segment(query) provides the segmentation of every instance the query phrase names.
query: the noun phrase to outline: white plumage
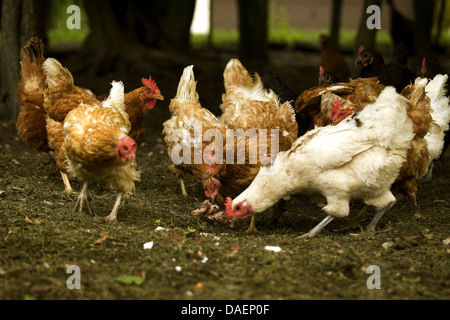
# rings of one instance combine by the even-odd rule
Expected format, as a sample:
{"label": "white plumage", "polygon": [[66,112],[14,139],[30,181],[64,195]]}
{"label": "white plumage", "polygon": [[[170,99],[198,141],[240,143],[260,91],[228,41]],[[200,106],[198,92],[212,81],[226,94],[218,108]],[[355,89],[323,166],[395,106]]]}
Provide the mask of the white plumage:
{"label": "white plumage", "polygon": [[448,75],[436,75],[427,85],[425,89],[427,95],[430,99],[430,113],[434,122],[431,129],[425,137],[428,144],[428,148],[430,155],[430,161],[438,159],[441,155],[444,144],[444,133],[449,130],[450,114],[449,99],[446,95],[445,85],[448,79]]}
{"label": "white plumage", "polygon": [[262,168],[252,184],[232,202],[231,209],[227,208],[230,216],[236,213],[236,208],[243,210],[247,207],[256,213],[264,211],[274,205],[277,201],[298,193],[321,194],[327,199],[327,204],[323,209],[329,216],[320,228],[308,235],[313,236],[335,217],[343,217],[349,215],[349,200],[360,199],[379,210],[381,215],[394,204],[395,198],[389,190],[405,160],[411,141],[414,136],[412,123],[407,114],[408,100],[396,93],[394,87],[386,87],[380,95],[375,103],[337,125],[316,128],[297,140],[289,151],[279,153],[270,167]]}

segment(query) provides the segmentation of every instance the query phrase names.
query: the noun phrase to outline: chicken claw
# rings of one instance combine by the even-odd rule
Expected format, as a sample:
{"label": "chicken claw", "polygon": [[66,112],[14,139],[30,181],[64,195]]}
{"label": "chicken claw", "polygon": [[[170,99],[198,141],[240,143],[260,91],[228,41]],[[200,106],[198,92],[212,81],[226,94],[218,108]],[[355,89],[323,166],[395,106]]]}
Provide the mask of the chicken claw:
{"label": "chicken claw", "polygon": [[85,182],[83,186],[82,190],[77,200],[77,202],[75,207],[74,212],[79,211],[79,213],[82,213],[84,205],[85,204],[90,214],[93,215],[93,212],[89,204],[88,197],[87,189],[88,185],[88,182]]}
{"label": "chicken claw", "polygon": [[106,221],[112,224],[116,224],[118,223],[117,219],[117,215],[118,211],[121,201],[122,197],[123,197],[124,193],[119,193],[117,197],[116,202],[111,213],[111,214],[106,217],[105,218]]}
{"label": "chicken claw", "polygon": [[299,237],[300,239],[305,238],[310,238],[314,237],[321,232],[323,228],[329,224],[335,218],[332,216],[327,216],[325,219],[307,233]]}
{"label": "chicken claw", "polygon": [[220,211],[220,207],[217,205],[213,205],[209,200],[205,200],[202,204],[199,209],[197,209],[191,212],[191,215],[196,216],[208,222],[212,223],[216,222],[230,226],[232,228],[235,224],[229,220],[228,216],[225,211]]}

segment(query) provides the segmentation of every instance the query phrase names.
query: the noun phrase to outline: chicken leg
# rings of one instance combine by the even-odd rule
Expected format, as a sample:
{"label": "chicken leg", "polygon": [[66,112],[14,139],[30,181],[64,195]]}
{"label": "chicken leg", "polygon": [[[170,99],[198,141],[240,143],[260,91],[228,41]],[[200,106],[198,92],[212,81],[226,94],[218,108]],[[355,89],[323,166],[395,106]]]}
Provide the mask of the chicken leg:
{"label": "chicken leg", "polygon": [[118,222],[117,219],[117,215],[121,200],[124,194],[122,191],[121,193],[119,193],[117,197],[116,202],[111,213],[111,214],[106,217],[105,216],[105,220],[113,224],[115,224]]}
{"label": "chicken leg", "polygon": [[77,200],[76,206],[74,210],[75,211],[79,210],[79,213],[82,213],[84,205],[85,203],[90,214],[93,215],[93,213],[89,204],[88,197],[87,189],[88,187],[88,182],[86,181],[83,186],[82,190]]}
{"label": "chicken leg", "polygon": [[374,233],[375,231],[376,226],[385,213],[393,206],[391,205],[389,205],[384,208],[376,212],[375,216],[367,227],[366,229],[366,233]]}
{"label": "chicken leg", "polygon": [[187,197],[188,196],[185,185],[183,178],[180,177],[179,179],[182,193],[183,197]]}
{"label": "chicken leg", "polygon": [[250,225],[248,229],[247,228],[246,233],[258,232],[256,231],[258,231],[255,225],[255,219],[256,221],[255,215],[252,215],[251,218]]}
{"label": "chicken leg", "polygon": [[326,218],[315,227],[308,232],[308,233],[301,236],[299,237],[302,238],[306,238],[306,237],[310,238],[314,237],[322,231],[330,222],[334,220],[334,217],[332,216],[327,216]]}
{"label": "chicken leg", "polygon": [[421,215],[418,209],[417,198],[416,193],[414,192],[408,192],[408,195],[410,200],[412,204],[413,210],[414,219],[418,220],[421,219]]}
{"label": "chicken leg", "polygon": [[73,190],[71,187],[69,179],[67,175],[62,171],[60,171],[61,176],[64,184],[65,185],[65,189],[64,192],[69,195],[72,194]]}

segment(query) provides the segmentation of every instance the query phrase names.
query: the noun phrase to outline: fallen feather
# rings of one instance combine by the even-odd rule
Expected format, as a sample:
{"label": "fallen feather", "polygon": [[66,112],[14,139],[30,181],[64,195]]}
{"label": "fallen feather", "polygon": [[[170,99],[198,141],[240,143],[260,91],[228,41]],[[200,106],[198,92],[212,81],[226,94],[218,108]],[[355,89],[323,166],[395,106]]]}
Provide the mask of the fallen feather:
{"label": "fallen feather", "polygon": [[151,250],[153,248],[154,244],[154,242],[148,242],[143,245],[144,250]]}
{"label": "fallen feather", "polygon": [[53,204],[53,203],[45,200],[43,201],[44,203],[45,204],[51,207]]}
{"label": "fallen feather", "polygon": [[383,243],[382,246],[383,249],[388,250],[394,245],[394,242],[390,241]]}
{"label": "fallen feather", "polygon": [[176,266],[175,269],[177,272],[181,272],[182,270],[183,269],[179,266]]}
{"label": "fallen feather", "polygon": [[281,252],[281,248],[277,246],[267,246],[266,245],[265,250],[269,251],[276,252],[276,253]]}
{"label": "fallen feather", "polygon": [[155,230],[155,232],[164,231],[166,231],[168,229],[163,227],[158,226]]}

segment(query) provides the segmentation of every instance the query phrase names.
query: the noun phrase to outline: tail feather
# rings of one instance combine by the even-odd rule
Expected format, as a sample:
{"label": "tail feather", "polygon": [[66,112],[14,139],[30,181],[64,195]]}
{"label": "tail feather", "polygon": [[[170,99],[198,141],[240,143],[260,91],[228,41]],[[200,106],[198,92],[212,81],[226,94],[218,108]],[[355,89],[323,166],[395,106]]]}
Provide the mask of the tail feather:
{"label": "tail feather", "polygon": [[[226,91],[228,91],[230,87],[235,86],[237,87],[250,88],[254,86],[254,80],[253,78],[239,60],[235,59],[231,59],[228,63],[225,69],[224,74],[224,83]],[[260,77],[256,75],[256,79]],[[262,82],[260,80],[261,84],[262,86]]]}
{"label": "tail feather", "polygon": [[449,98],[446,95],[446,89],[445,87],[448,79],[448,75],[436,75],[428,84],[426,87],[426,92],[431,101],[430,112],[432,116],[434,121],[439,125],[444,132],[449,130],[450,114]]}
{"label": "tail feather", "polygon": [[36,37],[30,39],[21,52],[21,79],[19,85],[24,94],[29,95],[42,90],[45,82],[45,77],[42,70],[42,65],[45,59],[44,56],[44,45],[40,39]]}
{"label": "tail feather", "polygon": [[182,101],[199,102],[199,97],[196,88],[197,83],[195,80],[193,69],[194,65],[192,65],[185,68],[181,77],[180,80],[177,92],[175,99],[178,99]]}
{"label": "tail feather", "polygon": [[46,83],[49,88],[53,88],[59,85],[63,84],[67,84],[74,85],[74,80],[72,75],[68,69],[63,67],[58,60],[51,58],[47,58],[43,64],[43,70],[46,77]]}
{"label": "tail feather", "polygon": [[104,101],[102,102],[103,106],[112,106],[122,111],[126,110],[125,109],[124,96],[125,98],[124,90],[124,86],[123,82],[119,82],[113,81],[111,84],[112,86],[109,97]]}

